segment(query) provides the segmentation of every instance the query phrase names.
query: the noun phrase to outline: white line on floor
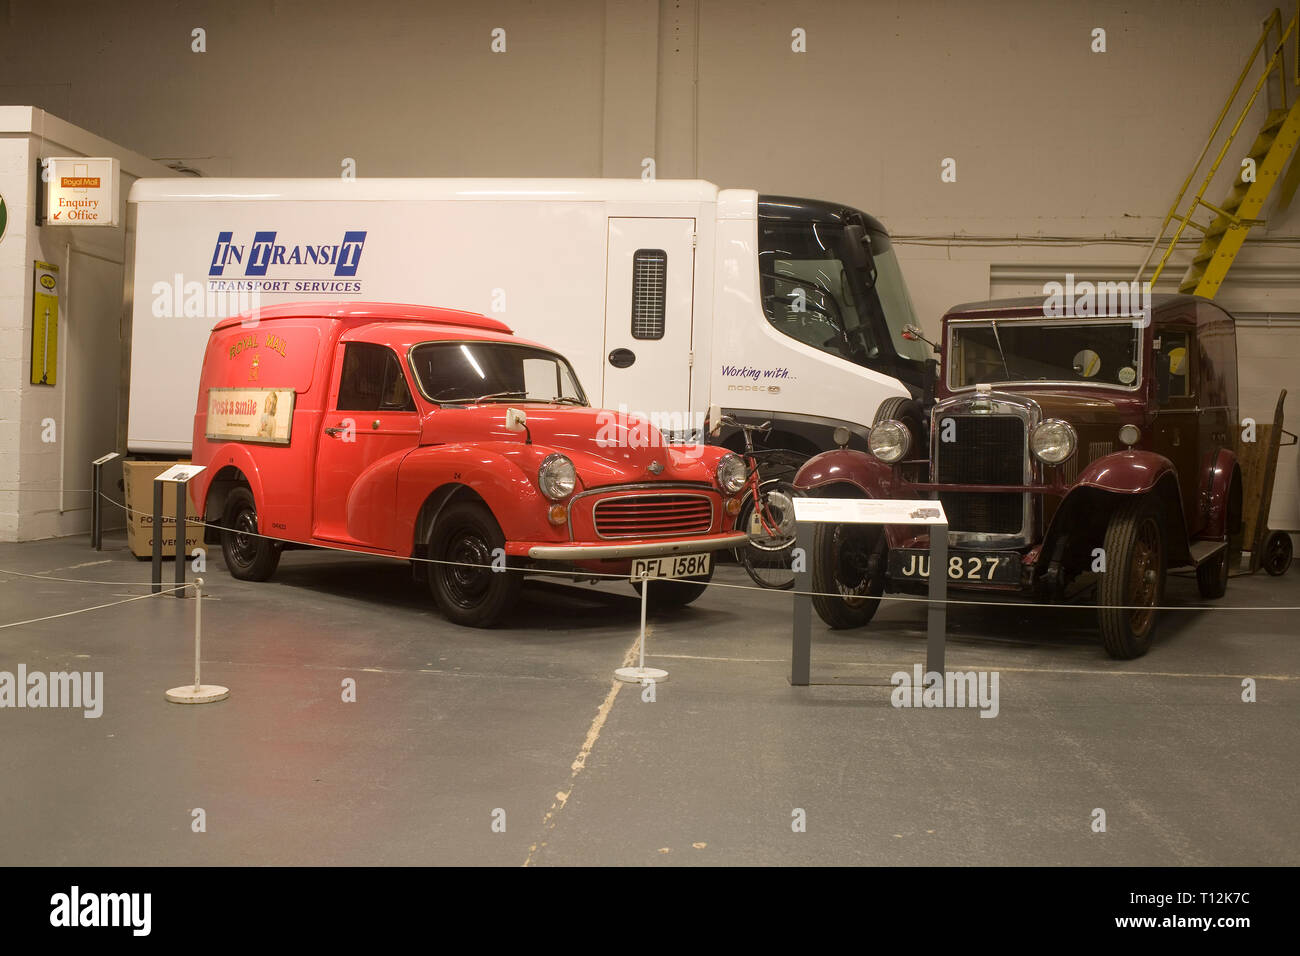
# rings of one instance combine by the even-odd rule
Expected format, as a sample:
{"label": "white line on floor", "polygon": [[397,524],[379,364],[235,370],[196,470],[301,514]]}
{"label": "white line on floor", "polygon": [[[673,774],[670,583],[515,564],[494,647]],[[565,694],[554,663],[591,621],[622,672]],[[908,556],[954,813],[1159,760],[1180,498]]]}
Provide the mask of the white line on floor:
{"label": "white line on floor", "polygon": [[[594,747],[620,690],[625,683],[614,677],[606,697],[598,709],[581,748],[571,765],[571,773],[567,789],[556,794],[555,799],[542,822],[542,834],[543,838],[554,828],[559,811],[565,806],[573,790],[577,777],[585,769],[586,761]],[[621,666],[629,668],[638,657],[639,636],[626,651]],[[544,838],[530,846],[528,855],[522,866],[530,866],[539,849],[547,844]]]}
{"label": "white line on floor", "polygon": [[[1024,673],[1112,676],[1188,678],[1217,679],[1242,679],[1249,678],[1257,680],[1288,681],[1300,680],[1300,675],[1288,674],[1251,674],[1180,672],[1163,672],[1120,670],[1096,670],[1081,668],[1046,668],[963,664],[960,669]],[[647,658],[682,659],[731,663],[788,663],[787,659],[773,659],[714,657],[679,654],[648,654]],[[826,664],[830,667],[870,667],[888,671],[904,670],[909,671],[916,662],[896,663],[865,661],[836,661]]]}

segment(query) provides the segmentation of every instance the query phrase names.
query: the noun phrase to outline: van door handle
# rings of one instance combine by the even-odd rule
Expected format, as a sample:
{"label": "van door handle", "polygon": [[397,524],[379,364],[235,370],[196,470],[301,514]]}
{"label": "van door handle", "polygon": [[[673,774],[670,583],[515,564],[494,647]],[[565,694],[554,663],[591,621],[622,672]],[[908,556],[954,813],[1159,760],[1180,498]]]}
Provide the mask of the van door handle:
{"label": "van door handle", "polygon": [[324,429],[324,432],[331,437],[336,437],[345,430],[341,427],[335,427],[331,426]]}

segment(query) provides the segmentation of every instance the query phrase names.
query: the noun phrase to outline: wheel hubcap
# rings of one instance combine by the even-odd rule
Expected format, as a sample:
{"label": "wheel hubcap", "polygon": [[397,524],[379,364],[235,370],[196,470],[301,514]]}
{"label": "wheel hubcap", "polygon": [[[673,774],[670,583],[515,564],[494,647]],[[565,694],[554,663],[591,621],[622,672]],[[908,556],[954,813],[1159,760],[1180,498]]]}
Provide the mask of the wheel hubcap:
{"label": "wheel hubcap", "polygon": [[448,596],[461,608],[472,608],[480,604],[491,585],[491,576],[494,572],[490,566],[492,559],[491,551],[486,540],[476,532],[466,531],[454,536],[444,553],[443,559],[453,564],[443,567],[443,578]]}

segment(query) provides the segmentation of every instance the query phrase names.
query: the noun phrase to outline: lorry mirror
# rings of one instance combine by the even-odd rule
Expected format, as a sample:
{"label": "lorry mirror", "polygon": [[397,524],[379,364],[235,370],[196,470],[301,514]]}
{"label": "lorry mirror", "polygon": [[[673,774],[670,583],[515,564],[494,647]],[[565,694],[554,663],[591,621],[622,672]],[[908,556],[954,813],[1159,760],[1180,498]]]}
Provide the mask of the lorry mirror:
{"label": "lorry mirror", "polygon": [[845,226],[844,238],[845,256],[847,262],[853,266],[866,271],[870,277],[870,282],[874,283],[876,272],[865,227],[856,223],[851,223]]}
{"label": "lorry mirror", "polygon": [[719,405],[715,404],[709,406],[708,415],[708,419],[710,427],[710,434],[714,437],[720,436],[722,428],[722,411]]}
{"label": "lorry mirror", "polygon": [[506,414],[506,427],[509,431],[516,432],[523,432],[527,430],[527,419],[526,412],[520,409],[514,408],[508,408]]}

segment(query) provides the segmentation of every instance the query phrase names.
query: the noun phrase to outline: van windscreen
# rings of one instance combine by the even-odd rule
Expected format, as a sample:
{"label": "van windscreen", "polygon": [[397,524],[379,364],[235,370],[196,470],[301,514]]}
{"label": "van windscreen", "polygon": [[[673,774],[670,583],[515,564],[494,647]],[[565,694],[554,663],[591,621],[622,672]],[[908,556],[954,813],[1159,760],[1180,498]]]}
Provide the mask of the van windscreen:
{"label": "van windscreen", "polygon": [[415,346],[410,353],[412,368],[421,391],[427,399],[436,403],[463,404],[500,401],[509,402],[538,402],[588,405],[587,400],[569,363],[558,354],[534,347],[492,342],[473,341],[456,343],[428,343]]}

